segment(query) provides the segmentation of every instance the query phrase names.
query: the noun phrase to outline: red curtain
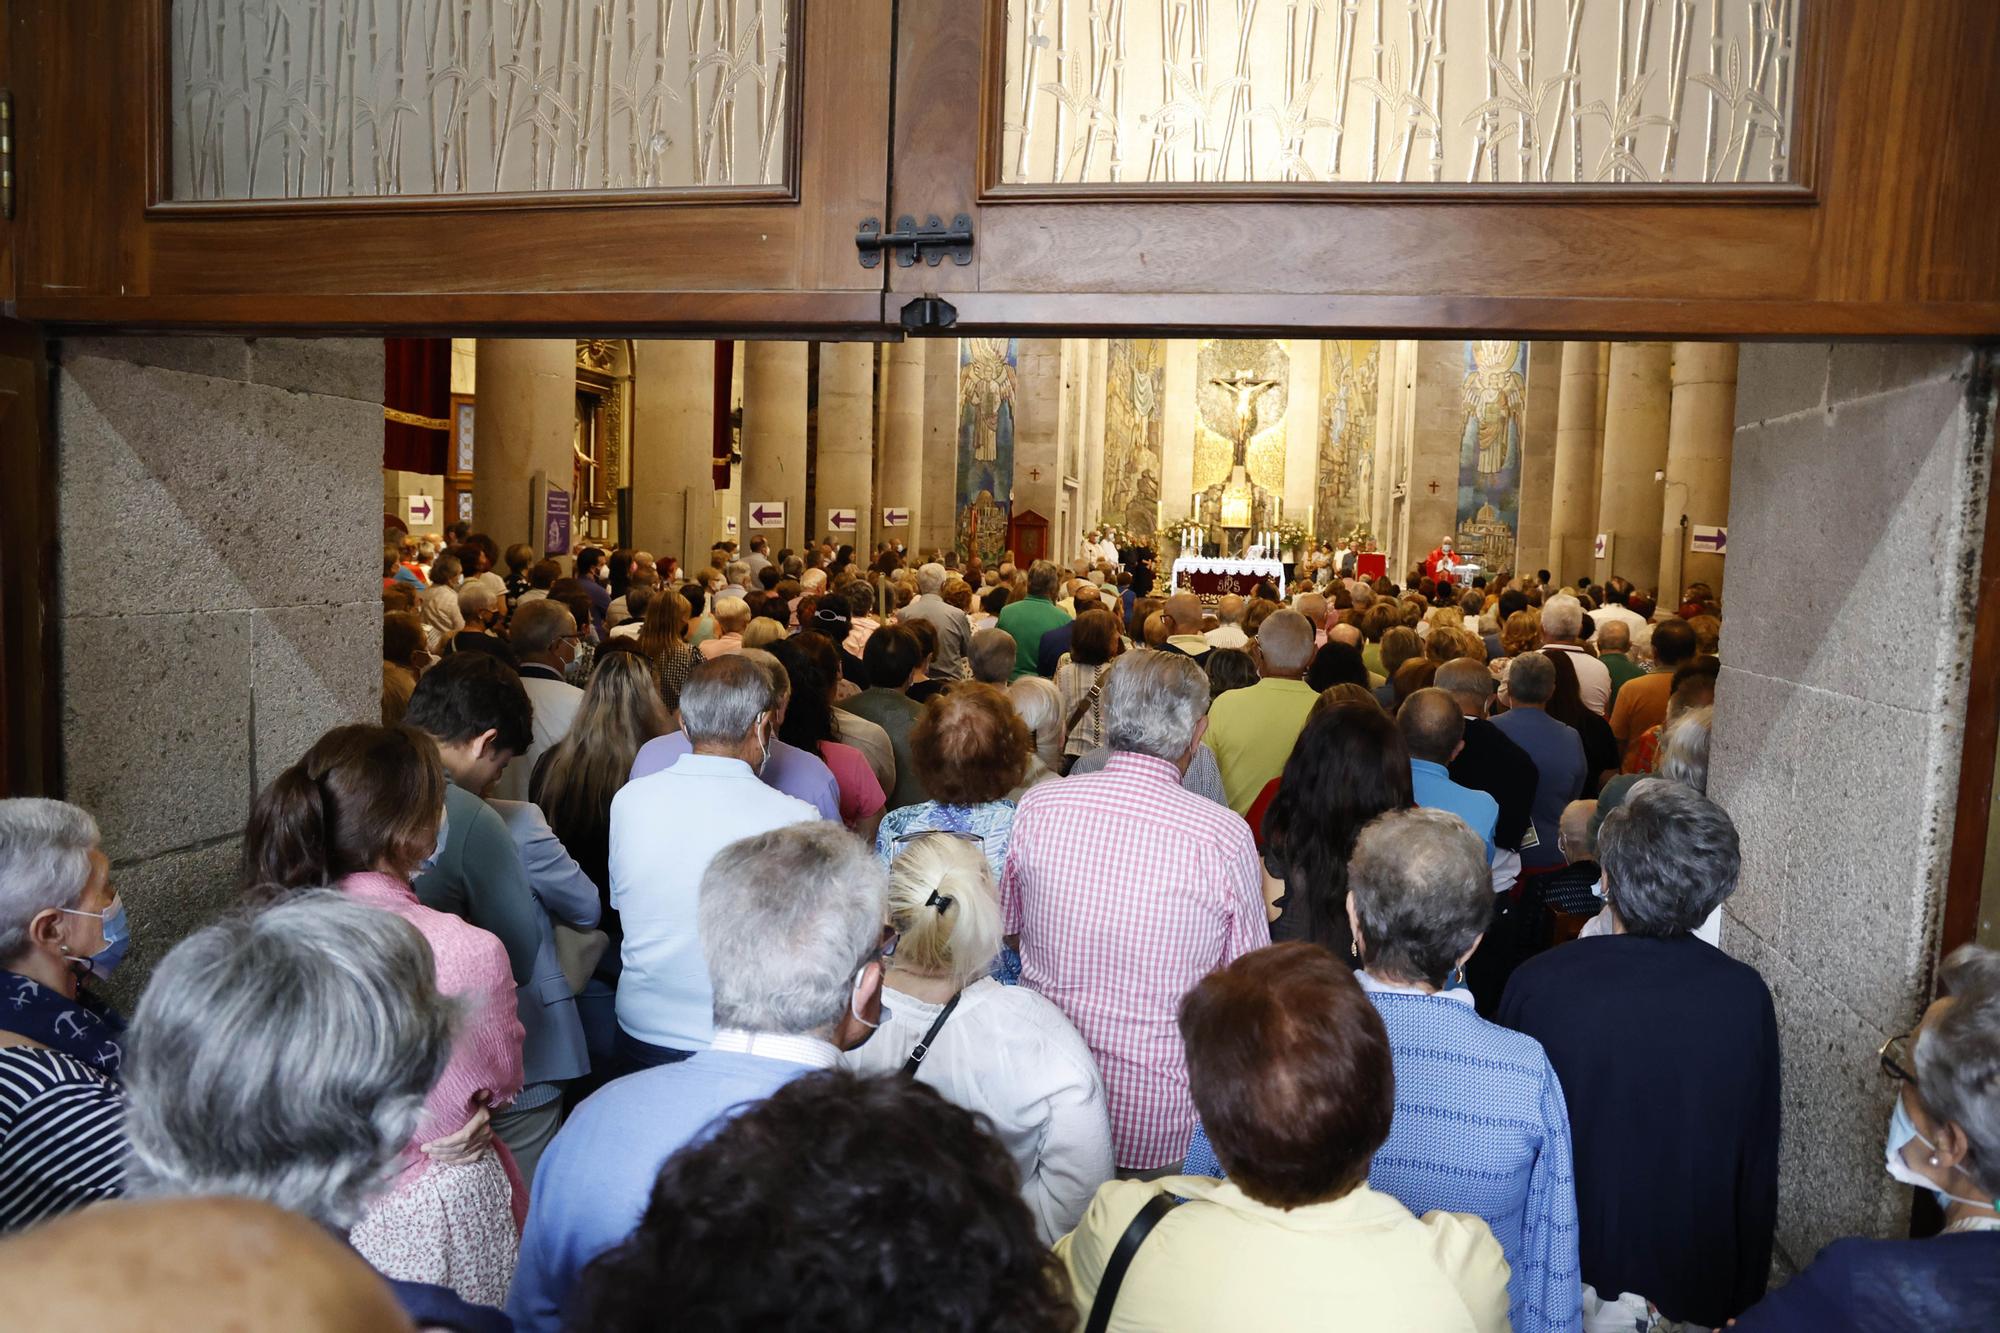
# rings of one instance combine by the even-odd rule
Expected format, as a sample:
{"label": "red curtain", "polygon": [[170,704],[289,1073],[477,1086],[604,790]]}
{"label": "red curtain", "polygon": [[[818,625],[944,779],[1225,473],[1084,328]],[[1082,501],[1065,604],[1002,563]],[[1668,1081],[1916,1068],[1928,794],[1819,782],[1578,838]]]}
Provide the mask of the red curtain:
{"label": "red curtain", "polygon": [[427,474],[445,473],[450,433],[451,340],[447,338],[386,338],[385,396],[384,468]]}
{"label": "red curtain", "polygon": [[731,340],[718,340],[714,344],[712,486],[717,491],[727,490],[730,483],[730,459],[734,445],[731,405],[735,342]]}

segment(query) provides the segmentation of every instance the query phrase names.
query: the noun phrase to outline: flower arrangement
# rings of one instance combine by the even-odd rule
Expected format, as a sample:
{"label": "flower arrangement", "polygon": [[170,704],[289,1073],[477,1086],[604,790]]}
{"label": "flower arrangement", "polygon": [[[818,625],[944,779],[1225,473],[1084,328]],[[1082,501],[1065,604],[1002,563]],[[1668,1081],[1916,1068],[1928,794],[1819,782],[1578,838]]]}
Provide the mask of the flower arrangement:
{"label": "flower arrangement", "polygon": [[1286,520],[1279,523],[1275,529],[1278,540],[1278,548],[1285,551],[1304,552],[1309,549],[1311,538],[1307,525],[1296,520]]}

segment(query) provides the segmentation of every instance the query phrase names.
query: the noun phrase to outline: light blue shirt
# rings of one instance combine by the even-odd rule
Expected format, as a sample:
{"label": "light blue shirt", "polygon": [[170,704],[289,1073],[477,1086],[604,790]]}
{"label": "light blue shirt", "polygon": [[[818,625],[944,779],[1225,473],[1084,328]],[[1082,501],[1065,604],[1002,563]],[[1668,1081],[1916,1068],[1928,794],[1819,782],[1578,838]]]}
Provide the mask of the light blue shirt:
{"label": "light blue shirt", "polygon": [[615,1015],[622,1030],[648,1044],[680,1050],[698,1050],[708,1045],[713,1032],[711,987],[697,928],[699,884],[714,856],[731,842],[821,817],[814,807],[765,785],[744,761],[729,757],[689,753],[664,770],[628,782],[613,799],[610,818],[609,857],[611,906],[620,914],[623,936]]}
{"label": "light blue shirt", "polygon": [[609,1083],[578,1107],[544,1152],[533,1183],[530,1207],[506,1309],[519,1333],[559,1333],[583,1269],[600,1254],[624,1241],[642,1218],[659,1171],[667,1159],[717,1121],[771,1095],[788,1082],[837,1058],[829,1045],[824,1060],[809,1063],[734,1050],[704,1050],[685,1061],[644,1070]]}
{"label": "light blue shirt", "polygon": [[1489,794],[1460,785],[1452,781],[1445,766],[1434,762],[1412,758],[1411,762],[1413,795],[1417,806],[1441,810],[1459,816],[1482,840],[1487,863],[1492,864],[1496,853],[1494,834],[1498,816],[1498,802]]}

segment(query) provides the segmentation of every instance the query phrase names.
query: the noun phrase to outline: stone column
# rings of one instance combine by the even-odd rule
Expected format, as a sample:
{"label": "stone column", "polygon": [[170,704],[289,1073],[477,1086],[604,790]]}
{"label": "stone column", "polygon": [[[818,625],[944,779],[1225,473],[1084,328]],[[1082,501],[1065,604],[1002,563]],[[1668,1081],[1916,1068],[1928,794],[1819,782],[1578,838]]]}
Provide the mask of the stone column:
{"label": "stone column", "polygon": [[1059,557],[1062,528],[1060,507],[1061,493],[1060,439],[1063,375],[1062,340],[1053,338],[1021,338],[1017,345],[1018,382],[1014,398],[1014,474],[1012,516],[1031,510],[1048,520],[1049,556]]}
{"label": "stone column", "polygon": [[921,544],[924,554],[957,549],[957,524],[956,473],[959,423],[958,372],[960,351],[957,339],[929,339],[925,355],[924,418],[922,472]]}
{"label": "stone column", "polygon": [[[808,530],[805,502],[808,344],[801,342],[750,341],[738,345],[742,360],[743,410],[741,483],[742,501],[741,528],[745,550],[751,538],[762,535],[770,540],[773,554],[784,547],[800,548]],[[753,521],[753,507],[774,502],[784,504],[786,517],[782,528],[765,528]]]}
{"label": "stone column", "polygon": [[634,404],[632,424],[633,541],[660,556],[675,554],[687,570],[707,563],[710,544],[717,539],[712,471],[713,435],[714,343],[703,340],[642,340],[634,343]]}
{"label": "stone column", "polygon": [[[476,347],[476,445],[473,525],[503,547],[525,540],[543,554],[546,538],[532,509],[531,477],[540,470],[555,487],[573,490],[576,405],[576,343],[568,339],[479,339]],[[573,515],[580,508],[572,495]]]}
{"label": "stone column", "polygon": [[1602,344],[1590,342],[1569,342],[1562,344],[1555,439],[1545,560],[1558,587],[1590,569],[1598,504],[1597,494],[1602,444],[1600,390],[1604,375]]}
{"label": "stone column", "polygon": [[[106,338],[66,339],[51,346],[57,552],[52,567],[60,660],[44,704],[61,718],[62,795],[94,813],[134,930],[132,957],[110,982],[110,997],[129,1014],[152,968],[183,935],[238,904],[240,841],[252,798],[331,726],[380,720],[380,473],[384,360],[381,339]],[[106,558],[107,534],[115,534],[116,558]]]}
{"label": "stone column", "polygon": [[1530,344],[1519,490],[1519,515],[1515,569],[1530,574],[1548,564],[1563,346],[1561,342],[1538,342]]}
{"label": "stone column", "polygon": [[1376,430],[1372,468],[1368,526],[1377,550],[1394,554],[1400,518],[1397,509],[1398,488],[1408,491],[1408,432],[1404,409],[1407,403],[1406,378],[1413,361],[1414,341],[1383,340],[1379,352]]}
{"label": "stone column", "polygon": [[[1171,531],[1190,516],[1194,471],[1194,443],[1198,411],[1195,379],[1197,343],[1194,339],[1167,339],[1165,346],[1161,410],[1162,422],[1162,469],[1158,523],[1160,531]],[[1162,578],[1165,582],[1165,566],[1171,563],[1171,553],[1164,546],[1159,550]]]}
{"label": "stone column", "polygon": [[[882,345],[879,383],[881,410],[878,415],[876,522],[881,525],[880,540],[900,540],[913,552],[918,551],[923,505],[923,465],[926,341],[914,339]],[[886,512],[892,507],[908,515],[905,525],[893,528],[886,526]]]}
{"label": "stone column", "polygon": [[1403,548],[1388,573],[1400,584],[1410,568],[1446,536],[1457,536],[1460,453],[1467,413],[1464,395],[1465,343],[1457,340],[1426,340],[1417,344],[1410,440],[1410,478]]}
{"label": "stone column", "polygon": [[1083,393],[1089,411],[1082,437],[1080,532],[1087,533],[1103,523],[1103,472],[1107,408],[1108,374],[1108,342],[1104,339],[1090,339],[1088,345]]}
{"label": "stone column", "polygon": [[1303,523],[1311,533],[1318,480],[1322,353],[1319,340],[1296,339],[1286,343],[1290,366],[1286,416],[1285,470],[1281,492],[1283,520]]}
{"label": "stone column", "polygon": [[1738,350],[1734,343],[1680,343],[1673,344],[1671,407],[1660,559],[1661,602],[1671,607],[1687,584],[1703,580],[1721,594],[1726,556],[1691,548],[1689,530],[1680,523],[1684,514],[1689,524],[1725,526],[1728,521]]}
{"label": "stone column", "polygon": [[1883,1131],[1896,1085],[1881,1077],[1873,1053],[1887,1037],[1911,1030],[1930,997],[1962,779],[1961,764],[1967,719],[1966,682],[1991,665],[1974,659],[1974,620],[1982,581],[1996,405],[1992,351],[1963,346],[1745,343],[1741,348],[1730,498],[1735,521],[1707,792],[1733,817],[1741,840],[1742,876],[1724,908],[1723,947],[1761,972],[1773,995],[1783,1061],[1777,1245],[1796,1264],[1836,1237],[1904,1235],[1912,1193],[1882,1172]]}
{"label": "stone column", "polygon": [[1597,530],[1609,535],[1611,546],[1607,559],[1594,561],[1595,577],[1601,580],[1616,574],[1629,578],[1637,588],[1656,588],[1660,574],[1659,545],[1654,535],[1660,530],[1664,491],[1661,475],[1666,463],[1670,414],[1672,345],[1664,342],[1613,343],[1608,379]]}
{"label": "stone column", "polygon": [[[830,533],[837,545],[853,545],[861,564],[866,562],[874,541],[872,478],[875,434],[874,413],[874,344],[863,342],[827,342],[820,345],[820,381],[815,467],[816,513],[809,516],[813,536]],[[855,511],[856,526],[850,530],[829,527],[828,511],[836,508]]]}

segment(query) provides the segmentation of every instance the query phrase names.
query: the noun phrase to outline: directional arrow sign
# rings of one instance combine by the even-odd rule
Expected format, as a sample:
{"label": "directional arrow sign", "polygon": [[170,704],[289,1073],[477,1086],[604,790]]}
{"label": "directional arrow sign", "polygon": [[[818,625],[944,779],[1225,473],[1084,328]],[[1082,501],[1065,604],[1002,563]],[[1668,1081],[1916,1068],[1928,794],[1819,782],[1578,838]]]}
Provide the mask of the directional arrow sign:
{"label": "directional arrow sign", "polygon": [[409,520],[413,522],[429,522],[435,512],[435,506],[432,497],[425,495],[412,495],[407,500]]}
{"label": "directional arrow sign", "polygon": [[909,526],[910,516],[910,510],[906,508],[883,508],[883,526],[892,528],[905,527]]}
{"label": "directional arrow sign", "polygon": [[1610,543],[1608,534],[1600,533],[1595,535],[1594,546],[1594,558],[1599,559],[1607,558]]}
{"label": "directional arrow sign", "polygon": [[828,526],[837,531],[852,531],[858,528],[858,511],[854,509],[829,508],[828,513]]}
{"label": "directional arrow sign", "polygon": [[1727,532],[1725,526],[1693,524],[1690,529],[1691,533],[1691,548],[1696,551],[1721,555],[1725,553]]}
{"label": "directional arrow sign", "polygon": [[751,528],[783,528],[786,520],[786,507],[783,501],[752,501],[747,511]]}

